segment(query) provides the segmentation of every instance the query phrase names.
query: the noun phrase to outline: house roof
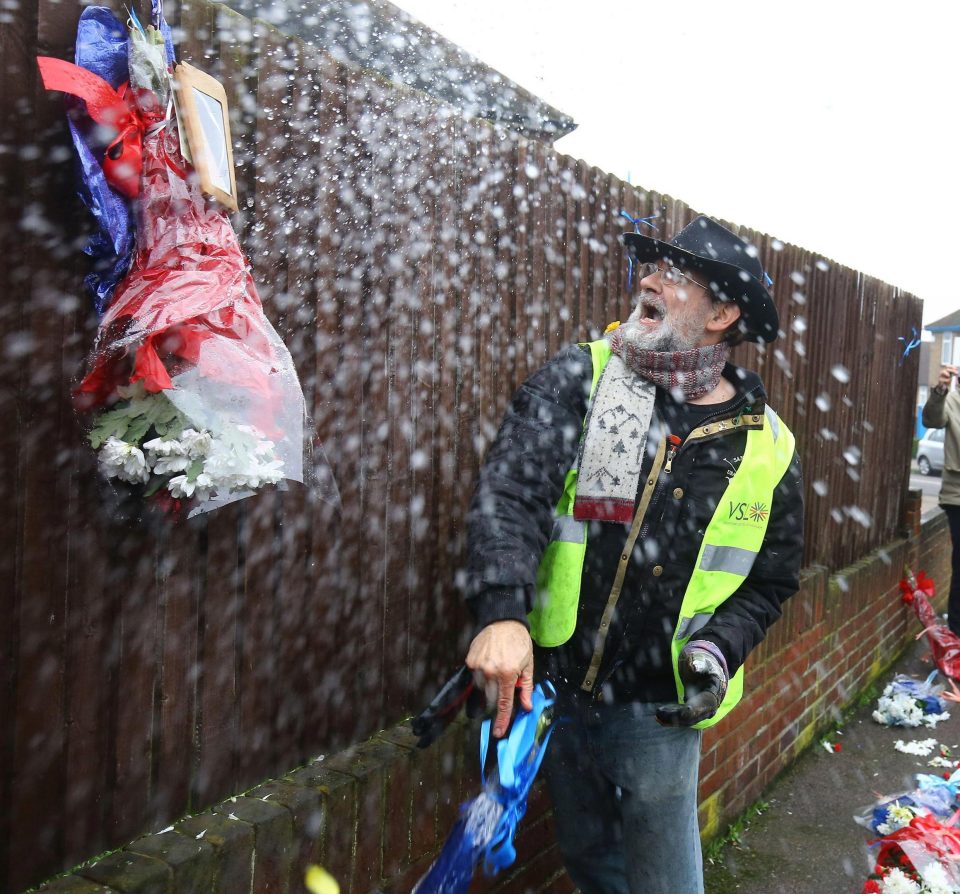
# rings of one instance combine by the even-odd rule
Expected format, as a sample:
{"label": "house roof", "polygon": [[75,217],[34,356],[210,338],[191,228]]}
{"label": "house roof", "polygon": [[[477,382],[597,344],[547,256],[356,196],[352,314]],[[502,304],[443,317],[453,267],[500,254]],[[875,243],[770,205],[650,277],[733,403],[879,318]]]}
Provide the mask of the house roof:
{"label": "house roof", "polygon": [[923,327],[932,332],[960,330],[960,310],[957,310]]}
{"label": "house roof", "polygon": [[573,119],[473,56],[387,0],[321,0],[280,22],[273,22],[265,0],[226,0],[228,5],[245,16],[265,18],[286,33],[295,35],[325,50],[338,61],[374,71],[394,82],[411,87],[458,108],[468,116],[498,123],[506,128],[549,144],[574,130],[577,126]]}

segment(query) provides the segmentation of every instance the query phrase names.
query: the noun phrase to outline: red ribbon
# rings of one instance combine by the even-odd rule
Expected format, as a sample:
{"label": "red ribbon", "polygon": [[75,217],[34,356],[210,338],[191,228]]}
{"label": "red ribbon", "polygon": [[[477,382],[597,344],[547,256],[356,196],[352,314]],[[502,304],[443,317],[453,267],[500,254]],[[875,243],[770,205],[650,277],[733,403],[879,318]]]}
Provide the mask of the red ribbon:
{"label": "red ribbon", "polygon": [[71,94],[84,100],[90,117],[97,123],[118,132],[118,136],[107,146],[102,165],[106,177],[111,186],[128,198],[136,198],[140,192],[140,175],[142,164],[142,138],[146,124],[133,103],[133,94],[126,83],[117,91],[105,80],[87,69],[54,57],[37,56],[37,60],[45,88]]}

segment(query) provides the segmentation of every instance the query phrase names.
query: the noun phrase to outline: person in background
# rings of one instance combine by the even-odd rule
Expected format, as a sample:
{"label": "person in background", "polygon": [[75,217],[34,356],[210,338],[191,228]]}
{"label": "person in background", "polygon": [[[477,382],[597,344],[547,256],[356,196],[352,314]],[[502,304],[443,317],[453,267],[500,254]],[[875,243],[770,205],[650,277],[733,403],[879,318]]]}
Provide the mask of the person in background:
{"label": "person in background", "polygon": [[945,365],[940,370],[937,384],[930,389],[929,396],[922,410],[921,421],[927,428],[944,428],[944,461],[939,502],[948,519],[952,543],[951,566],[951,584],[948,602],[948,627],[954,633],[960,635],[960,392],[949,387],[958,374],[957,366]]}
{"label": "person in background", "polygon": [[624,238],[639,268],[639,296],[628,320],[597,341],[564,349],[521,386],[485,459],[468,516],[466,596],[479,627],[465,662],[496,701],[495,737],[506,734],[516,692],[527,709],[535,673],[556,686],[558,719],[543,763],[567,871],[584,894],[695,894],[704,890],[696,804],[701,730],[728,714],[744,689],[742,666],[799,585],[803,532],[801,472],[792,434],[771,408],[759,376],[727,362],[731,345],[743,339],[772,342],[780,325],[755,248],[710,218],[698,217],[667,243],[633,232]]}

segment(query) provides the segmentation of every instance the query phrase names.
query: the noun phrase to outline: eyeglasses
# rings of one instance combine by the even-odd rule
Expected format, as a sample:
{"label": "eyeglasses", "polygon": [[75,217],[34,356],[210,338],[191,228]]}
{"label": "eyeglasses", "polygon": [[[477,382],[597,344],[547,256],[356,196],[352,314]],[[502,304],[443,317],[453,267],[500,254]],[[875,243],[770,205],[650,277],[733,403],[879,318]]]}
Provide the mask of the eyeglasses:
{"label": "eyeglasses", "polygon": [[707,291],[711,291],[709,287],[698,282],[675,266],[661,267],[658,262],[647,262],[640,265],[638,269],[640,280],[659,272],[664,283],[674,286],[681,285],[684,280],[695,286],[699,287]]}

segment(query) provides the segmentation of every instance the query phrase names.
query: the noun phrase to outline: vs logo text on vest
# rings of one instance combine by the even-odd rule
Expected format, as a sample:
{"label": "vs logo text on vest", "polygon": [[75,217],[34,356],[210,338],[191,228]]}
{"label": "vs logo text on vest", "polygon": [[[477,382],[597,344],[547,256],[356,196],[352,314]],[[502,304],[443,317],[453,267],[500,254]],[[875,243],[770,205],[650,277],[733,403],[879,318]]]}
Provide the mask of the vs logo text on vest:
{"label": "vs logo text on vest", "polygon": [[768,507],[763,503],[758,501],[752,502],[746,501],[738,502],[728,501],[729,512],[728,519],[733,521],[744,522],[748,524],[761,524],[766,522],[769,512]]}

